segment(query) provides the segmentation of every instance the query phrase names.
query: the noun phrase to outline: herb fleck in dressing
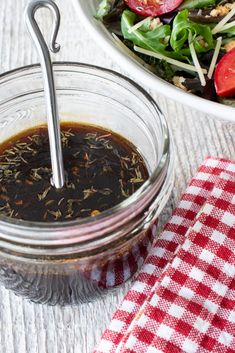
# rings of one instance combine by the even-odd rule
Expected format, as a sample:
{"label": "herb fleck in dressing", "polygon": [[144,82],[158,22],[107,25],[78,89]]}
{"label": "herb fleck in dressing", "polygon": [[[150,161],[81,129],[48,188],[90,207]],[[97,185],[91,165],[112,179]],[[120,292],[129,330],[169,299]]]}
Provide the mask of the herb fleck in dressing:
{"label": "herb fleck in dressing", "polygon": [[27,130],[8,140],[0,146],[0,214],[10,217],[23,220],[44,222],[65,221],[97,215],[121,202],[133,194],[148,178],[148,173],[145,163],[135,147],[129,141],[117,134],[105,129],[89,125],[73,124],[66,123],[61,125],[61,133],[64,161],[67,177],[65,185],[62,189],[55,189],[50,183],[52,173],[51,166],[48,134],[46,125]]}

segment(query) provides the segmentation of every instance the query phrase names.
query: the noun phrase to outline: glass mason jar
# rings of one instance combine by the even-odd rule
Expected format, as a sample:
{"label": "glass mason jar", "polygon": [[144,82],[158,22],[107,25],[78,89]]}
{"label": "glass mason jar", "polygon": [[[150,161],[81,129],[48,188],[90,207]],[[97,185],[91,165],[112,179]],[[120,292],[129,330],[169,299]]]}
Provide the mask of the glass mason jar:
{"label": "glass mason jar", "polygon": [[[145,160],[149,173],[149,178],[135,193],[123,202],[97,216],[65,222],[41,223],[15,220],[0,215],[0,280],[5,286],[18,294],[38,303],[58,304],[62,305],[82,303],[93,299],[107,290],[121,284],[133,276],[143,263],[154,237],[153,225],[169,197],[173,183],[172,150],[170,144],[169,132],[165,118],[152,98],[140,87],[130,80],[114,72],[93,66],[67,62],[54,64],[54,68],[60,116],[62,122],[78,122],[96,125],[109,129],[123,136],[134,144]],[[46,116],[42,78],[40,66],[34,65],[15,70],[0,76],[0,143],[23,130],[46,123]]]}

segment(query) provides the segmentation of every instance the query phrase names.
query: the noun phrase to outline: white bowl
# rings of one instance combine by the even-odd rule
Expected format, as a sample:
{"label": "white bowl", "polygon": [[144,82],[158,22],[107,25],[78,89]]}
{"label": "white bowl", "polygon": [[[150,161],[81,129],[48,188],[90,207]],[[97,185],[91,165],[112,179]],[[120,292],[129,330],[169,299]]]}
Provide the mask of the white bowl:
{"label": "white bowl", "polygon": [[158,77],[146,69],[133,58],[120,48],[110,33],[101,22],[96,20],[94,17],[99,1],[100,0],[73,0],[74,5],[78,12],[78,20],[82,20],[86,28],[90,31],[92,38],[95,38],[97,43],[117,62],[123,67],[123,69],[133,77],[137,77],[139,82],[152,89],[162,94],[183,104],[185,104],[212,116],[213,117],[223,120],[231,121],[235,122],[235,110],[233,107],[210,101],[192,94],[185,92],[171,84]]}

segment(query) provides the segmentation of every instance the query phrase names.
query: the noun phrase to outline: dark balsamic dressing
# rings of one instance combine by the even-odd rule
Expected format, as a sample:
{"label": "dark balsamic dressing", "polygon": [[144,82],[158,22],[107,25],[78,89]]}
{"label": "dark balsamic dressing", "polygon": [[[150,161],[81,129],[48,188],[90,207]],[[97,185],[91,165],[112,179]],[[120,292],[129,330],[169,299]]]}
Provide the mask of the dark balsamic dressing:
{"label": "dark balsamic dressing", "polygon": [[41,126],[27,130],[8,140],[0,146],[0,214],[13,218],[30,221],[44,222],[67,221],[96,215],[115,206],[133,194],[148,178],[148,172],[144,161],[134,145],[121,136],[106,129],[90,125],[71,123],[64,123],[61,127],[61,134],[65,169],[67,177],[65,186],[61,189],[54,188],[50,182],[52,174],[47,126]]}

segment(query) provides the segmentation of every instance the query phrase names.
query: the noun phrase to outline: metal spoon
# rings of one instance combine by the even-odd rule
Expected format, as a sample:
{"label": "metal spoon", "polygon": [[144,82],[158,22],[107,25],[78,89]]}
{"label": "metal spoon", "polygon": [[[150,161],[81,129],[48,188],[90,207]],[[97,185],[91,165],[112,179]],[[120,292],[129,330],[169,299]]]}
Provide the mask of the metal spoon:
{"label": "metal spoon", "polygon": [[47,110],[47,115],[48,129],[52,170],[52,176],[51,183],[57,188],[62,188],[65,182],[64,165],[63,160],[61,140],[60,130],[60,126],[54,79],[52,64],[49,50],[38,25],[35,19],[35,14],[38,9],[43,8],[48,8],[52,12],[54,20],[51,39],[49,45],[50,49],[53,53],[57,53],[60,49],[60,45],[56,44],[56,40],[60,24],[60,14],[57,6],[52,0],[32,0],[27,6],[25,12],[25,22],[29,32],[38,52],[40,59],[43,76],[45,97]]}

